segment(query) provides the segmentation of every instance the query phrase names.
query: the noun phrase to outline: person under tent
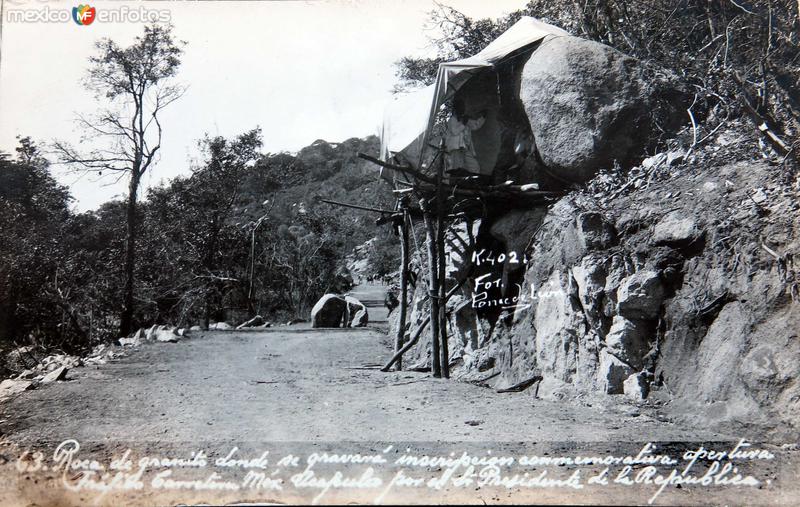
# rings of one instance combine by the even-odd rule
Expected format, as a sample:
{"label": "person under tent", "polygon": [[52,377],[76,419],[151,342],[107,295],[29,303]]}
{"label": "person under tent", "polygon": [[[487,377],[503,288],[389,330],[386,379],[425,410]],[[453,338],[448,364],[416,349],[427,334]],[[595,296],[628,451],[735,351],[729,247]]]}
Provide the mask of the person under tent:
{"label": "person under tent", "polygon": [[486,111],[480,112],[477,117],[473,118],[467,115],[464,101],[457,97],[453,102],[453,113],[446,123],[445,137],[444,142],[448,172],[451,176],[464,177],[475,177],[481,182],[484,178],[478,160],[472,137],[472,131],[478,130],[484,125],[486,118]]}

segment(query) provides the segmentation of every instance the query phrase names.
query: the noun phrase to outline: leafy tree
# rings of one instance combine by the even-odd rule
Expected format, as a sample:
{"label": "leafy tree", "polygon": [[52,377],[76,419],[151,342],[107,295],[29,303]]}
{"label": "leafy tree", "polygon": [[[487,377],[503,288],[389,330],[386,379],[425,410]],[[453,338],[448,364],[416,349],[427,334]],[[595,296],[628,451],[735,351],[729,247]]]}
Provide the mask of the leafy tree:
{"label": "leafy tree", "polygon": [[3,232],[0,236],[0,346],[12,340],[21,340],[29,336],[36,340],[59,334],[62,310],[69,311],[54,275],[64,256],[64,248],[61,241],[63,227],[69,218],[69,203],[71,198],[67,190],[53,179],[48,170],[47,162],[40,154],[38,147],[28,138],[21,138],[15,161],[5,154],[0,154],[0,228]]}
{"label": "leafy tree", "polygon": [[374,244],[369,250],[368,256],[368,260],[372,275],[382,277],[393,272],[398,270],[400,265],[400,254],[398,245],[399,239],[393,231],[378,235]]}
{"label": "leafy tree", "polygon": [[63,163],[101,174],[106,171],[128,179],[123,301],[120,323],[120,333],[127,336],[132,330],[134,310],[136,247],[138,223],[137,208],[138,193],[142,177],[156,161],[161,146],[163,129],[160,119],[161,112],[183,94],[184,88],[171,82],[180,65],[181,43],[175,41],[170,26],[152,25],[145,27],[143,36],[138,36],[130,46],[123,48],[111,39],[101,39],[96,45],[98,53],[90,58],[87,87],[110,102],[110,107],[93,116],[79,116],[78,124],[95,138],[107,142],[106,146],[82,153],[63,142],[56,142],[55,147]]}
{"label": "leafy tree", "polygon": [[[141,274],[154,292],[150,301],[161,307],[159,311],[171,312],[171,308],[180,307],[180,320],[196,314],[198,305],[202,307],[202,317],[206,326],[228,291],[242,288],[246,256],[248,251],[245,231],[236,221],[243,180],[254,163],[260,156],[259,150],[262,144],[260,129],[256,128],[230,140],[220,137],[205,137],[199,145],[206,158],[202,166],[195,169],[190,177],[176,178],[167,186],[152,190],[149,194],[146,230],[148,230],[151,256],[146,261],[148,274]],[[172,302],[168,309],[159,304],[165,300]],[[165,273],[164,265],[173,267],[173,273]]]}

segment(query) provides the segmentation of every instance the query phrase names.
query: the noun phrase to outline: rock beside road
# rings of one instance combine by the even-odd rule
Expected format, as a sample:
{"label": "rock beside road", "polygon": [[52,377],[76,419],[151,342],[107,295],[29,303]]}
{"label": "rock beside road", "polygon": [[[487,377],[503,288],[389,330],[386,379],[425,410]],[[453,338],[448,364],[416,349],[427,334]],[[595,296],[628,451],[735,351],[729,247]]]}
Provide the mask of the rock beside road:
{"label": "rock beside road", "polygon": [[41,381],[42,384],[45,384],[57,381],[61,381],[65,380],[67,375],[68,369],[66,366],[61,366],[44,376]]}
{"label": "rock beside road", "polygon": [[348,295],[342,296],[335,294],[325,294],[313,307],[311,313],[311,322],[313,328],[361,327],[366,326],[369,320],[368,311],[365,305],[361,303],[358,299]]}
{"label": "rock beside road", "polygon": [[262,327],[267,324],[264,318],[260,315],[257,315],[252,318],[241,324],[236,327],[237,330],[255,327]]}
{"label": "rock beside road", "polygon": [[361,308],[363,309],[359,309],[354,315],[350,327],[364,327],[368,324],[369,320],[369,316],[366,307]]}
{"label": "rock beside road", "polygon": [[324,294],[318,301],[311,310],[311,318],[312,328],[340,327],[343,315],[347,308],[347,303],[343,297],[335,294]]}
{"label": "rock beside road", "polygon": [[6,379],[0,383],[0,401],[25,391],[26,390],[33,388],[34,382],[30,380],[12,379]]}
{"label": "rock beside road", "polygon": [[357,298],[348,295],[344,297],[347,304],[347,313],[346,317],[347,322],[345,327],[362,327],[366,326],[369,320],[368,311],[365,305],[360,302]]}

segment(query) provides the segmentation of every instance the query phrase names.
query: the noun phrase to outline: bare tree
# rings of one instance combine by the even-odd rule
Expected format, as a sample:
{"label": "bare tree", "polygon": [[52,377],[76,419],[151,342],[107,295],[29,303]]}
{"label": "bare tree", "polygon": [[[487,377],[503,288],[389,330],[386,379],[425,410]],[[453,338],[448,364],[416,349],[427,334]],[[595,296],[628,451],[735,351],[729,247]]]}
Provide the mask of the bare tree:
{"label": "bare tree", "polygon": [[54,146],[62,163],[84,171],[118,173],[118,179],[128,178],[123,302],[120,320],[120,333],[125,336],[131,332],[134,312],[134,295],[136,258],[135,249],[137,233],[137,197],[142,177],[154,163],[161,147],[162,127],[158,114],[182,95],[186,88],[171,82],[179,67],[182,43],[174,40],[171,26],[153,25],[145,27],[143,36],[137,36],[130,46],[122,48],[113,40],[104,37],[95,44],[99,54],[91,57],[86,85],[94,91],[99,102],[108,102],[109,106],[90,116],[78,115],[77,124],[105,146],[86,152],[80,152],[64,142],[57,141]]}

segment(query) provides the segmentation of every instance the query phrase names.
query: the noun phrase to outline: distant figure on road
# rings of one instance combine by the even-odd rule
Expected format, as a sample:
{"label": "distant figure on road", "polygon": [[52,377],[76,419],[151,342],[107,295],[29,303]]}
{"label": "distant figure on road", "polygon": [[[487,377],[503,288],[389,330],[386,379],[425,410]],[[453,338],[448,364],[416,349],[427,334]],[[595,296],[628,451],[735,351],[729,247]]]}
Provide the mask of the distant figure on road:
{"label": "distant figure on road", "polygon": [[399,306],[400,302],[395,293],[395,287],[393,286],[387,290],[384,301],[384,304],[388,311],[389,316],[393,310],[398,306]]}

